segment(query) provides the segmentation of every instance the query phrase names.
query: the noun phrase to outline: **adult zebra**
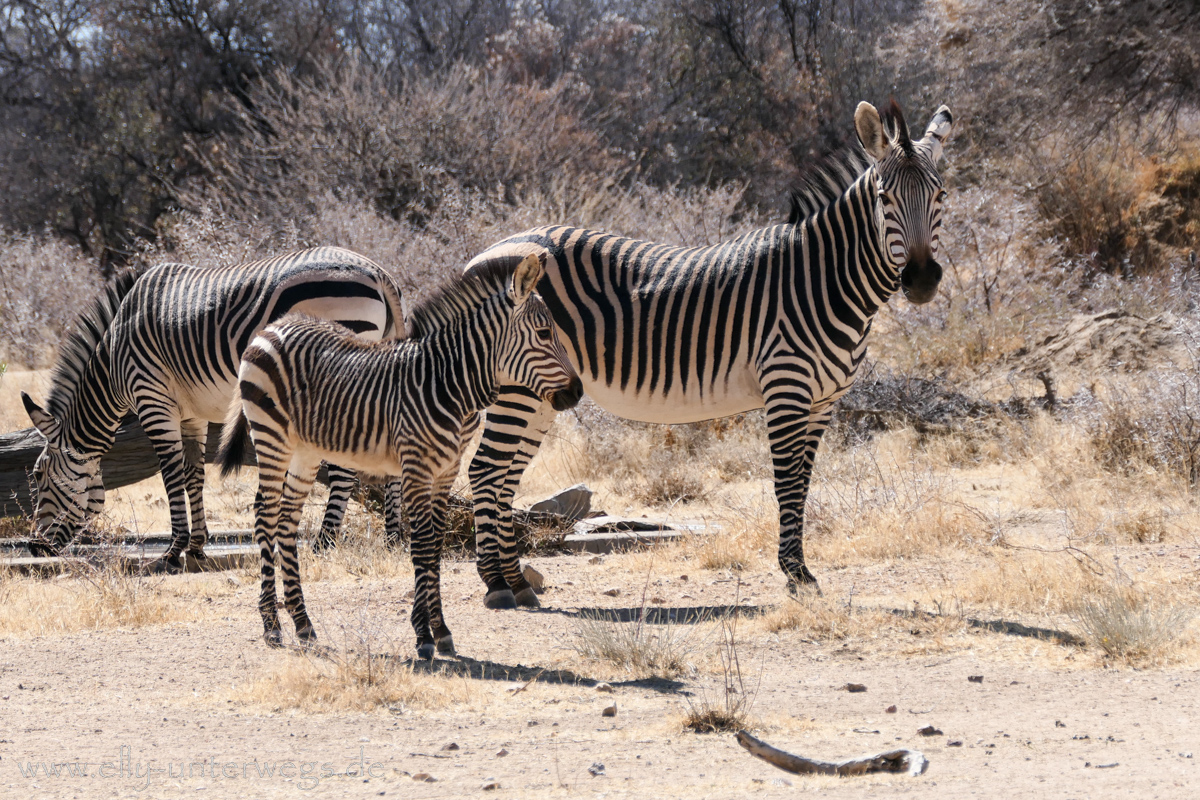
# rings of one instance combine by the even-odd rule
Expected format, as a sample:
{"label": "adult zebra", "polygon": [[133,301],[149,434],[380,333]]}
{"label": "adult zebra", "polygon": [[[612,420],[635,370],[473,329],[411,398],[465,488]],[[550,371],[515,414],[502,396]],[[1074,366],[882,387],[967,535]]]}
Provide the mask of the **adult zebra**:
{"label": "adult zebra", "polygon": [[404,503],[411,519],[415,594],[412,617],[420,658],[455,654],[452,637],[443,617],[440,593],[440,558],[451,485],[458,472],[468,421],[493,400],[499,382],[516,383],[560,411],[574,406],[581,395],[580,381],[571,366],[544,303],[532,293],[543,271],[543,255],[530,254],[513,268],[505,265],[453,279],[413,311],[411,339],[370,344],[331,323],[293,314],[260,332],[244,353],[217,460],[224,475],[240,468],[246,431],[252,436],[260,464],[255,533],[260,550],[262,582],[259,607],[267,644],[280,647],[283,639],[277,611],[274,550],[277,544],[285,585],[285,601],[300,640],[310,642],[316,638],[303,601],[295,543],[296,523],[323,457],[373,473],[400,476]]}
{"label": "adult zebra", "polygon": [[[853,119],[866,159],[826,170],[795,198],[789,223],[764,228],[710,248],[683,248],[638,241],[600,232],[559,226],[536,228],[496,244],[468,263],[467,271],[517,259],[538,247],[551,254],[539,287],[587,392],[601,407],[630,420],[682,424],[765,407],[780,517],[779,561],[791,591],[816,581],[804,562],[802,540],[804,512],[815,453],[830,419],[832,403],[850,388],[864,354],[873,316],[900,289],[912,303],[927,303],[936,293],[942,271],[936,259],[944,190],[936,167],[953,122],[948,107],[938,108],[921,139],[914,142],[894,100],[883,116],[869,103],[859,103]],[[518,387],[506,387],[487,413],[482,441],[469,470],[475,505],[479,573],[487,585],[487,607],[537,606],[537,597],[522,576],[512,534],[511,499],[522,474],[555,415]]]}
{"label": "adult zebra", "polygon": [[[208,536],[202,500],[207,422],[222,422],[233,394],[242,351],[264,326],[292,310],[340,322],[367,339],[404,338],[403,310],[399,286],[384,269],[363,256],[341,248],[314,248],[252,263],[220,268],[201,268],[180,264],[162,264],[140,272],[129,271],[114,280],[79,320],[62,347],[44,409],[23,392],[22,399],[31,420],[47,441],[34,467],[37,496],[36,518],[40,540],[29,545],[35,555],[53,554],[70,542],[85,519],[101,510],[105,499],[99,458],[110,449],[123,416],[135,411],[159,458],[170,506],[173,540],[161,563],[167,570],[181,570],[184,551],[200,559]],[[331,466],[331,491],[322,535],[338,530],[352,486],[353,473]]]}

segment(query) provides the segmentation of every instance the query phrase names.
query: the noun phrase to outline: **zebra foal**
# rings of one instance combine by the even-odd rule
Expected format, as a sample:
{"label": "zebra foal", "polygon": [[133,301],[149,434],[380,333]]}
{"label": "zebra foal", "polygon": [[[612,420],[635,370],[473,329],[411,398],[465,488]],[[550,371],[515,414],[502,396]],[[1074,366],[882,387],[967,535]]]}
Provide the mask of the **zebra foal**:
{"label": "zebra foal", "polygon": [[[202,499],[207,423],[223,421],[232,394],[242,351],[263,326],[293,310],[341,322],[371,340],[405,335],[400,289],[388,272],[364,256],[339,248],[314,248],[248,264],[217,268],[166,264],[118,275],[84,313],[60,349],[44,409],[22,392],[25,409],[47,444],[34,465],[38,541],[29,546],[34,555],[53,555],[72,540],[85,520],[103,509],[104,488],[99,459],[112,447],[117,429],[128,412],[136,413],[158,456],[170,507],[173,542],[158,565],[172,572],[183,568],[183,552],[200,559],[208,537]],[[353,474],[331,466],[329,502],[323,534],[339,528],[352,487]]]}
{"label": "zebra foal", "polygon": [[301,508],[323,458],[367,473],[400,477],[402,497],[409,513],[415,592],[412,620],[421,659],[454,652],[453,639],[443,617],[440,594],[440,558],[449,493],[465,446],[464,425],[494,400],[500,382],[521,386],[558,410],[573,407],[582,391],[544,303],[532,293],[543,271],[544,255],[529,254],[516,265],[486,269],[452,280],[410,314],[410,339],[369,344],[336,325],[300,315],[289,316],[261,332],[243,353],[237,391],[229,408],[217,461],[225,475],[240,468],[246,430],[254,442],[259,468],[255,537],[260,548],[262,583],[259,607],[267,645],[280,646],[282,634],[277,612],[274,548],[278,545],[286,605],[301,641],[312,642],[316,635],[304,605],[297,560],[296,531]]}
{"label": "zebra foal", "polygon": [[[948,107],[936,110],[920,139],[914,139],[894,102],[883,114],[865,101],[855,109],[854,124],[863,151],[821,173],[795,196],[790,220],[708,248],[683,248],[566,226],[545,226],[510,237],[471,259],[467,272],[513,262],[533,250],[549,252],[546,271],[538,286],[588,395],[603,408],[626,419],[667,424],[699,421],[765,408],[779,510],[779,562],[790,591],[817,581],[805,564],[802,543],[805,507],[815,456],[835,403],[851,386],[864,356],[872,323],[879,310],[897,293],[918,305],[934,298],[943,271],[937,260],[944,189],[936,166],[953,123]],[[539,604],[520,570],[512,529],[511,501],[522,474],[553,420],[553,410],[518,386],[502,387],[497,404],[488,410],[482,440],[469,469],[475,506],[479,573],[487,585],[486,604],[490,609]]]}

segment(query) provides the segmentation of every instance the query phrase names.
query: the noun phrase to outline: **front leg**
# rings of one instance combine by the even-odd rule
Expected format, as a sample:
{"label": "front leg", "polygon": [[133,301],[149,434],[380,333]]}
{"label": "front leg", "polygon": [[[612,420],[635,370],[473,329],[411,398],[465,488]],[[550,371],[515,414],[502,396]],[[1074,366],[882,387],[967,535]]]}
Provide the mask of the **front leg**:
{"label": "front leg", "polygon": [[515,608],[518,604],[535,607],[541,604],[522,574],[512,520],[512,500],[524,471],[539,447],[555,416],[551,407],[527,389],[517,386],[502,386],[497,403],[488,408],[482,437],[469,471],[473,497],[476,527],[477,568],[487,587],[485,607],[495,609]]}
{"label": "front leg", "polygon": [[185,554],[203,562],[205,555],[203,551],[208,539],[206,517],[203,501],[203,492],[205,480],[204,461],[208,426],[207,421],[188,420],[181,425],[184,458],[186,491],[190,512],[190,533]]}
{"label": "front leg", "polygon": [[418,659],[432,660],[435,652],[435,639],[430,627],[432,601],[437,596],[440,615],[439,571],[440,567],[440,533],[433,529],[433,479],[427,466],[418,456],[406,454],[402,478],[402,493],[409,517],[411,534],[411,554],[414,571],[414,596],[411,620],[416,635]]}
{"label": "front leg", "polygon": [[790,382],[779,391],[766,393],[766,406],[768,433],[771,448],[780,518],[779,563],[788,581],[788,591],[795,594],[801,585],[807,585],[819,590],[818,582],[805,564],[803,550],[804,515],[813,466],[818,448],[831,416],[831,408],[813,410],[808,396],[797,392]]}
{"label": "front leg", "polygon": [[356,481],[355,471],[327,463],[327,476],[329,492],[325,513],[319,533],[313,541],[312,548],[316,553],[336,545],[340,537],[341,529],[348,503],[352,496]]}
{"label": "front leg", "polygon": [[161,405],[155,405],[138,410],[143,428],[150,440],[159,459],[163,481],[169,502],[172,532],[171,546],[158,562],[159,567],[168,572],[180,572],[184,570],[182,555],[189,542],[189,528],[187,494],[189,475],[192,469],[185,458],[181,422],[178,409]]}

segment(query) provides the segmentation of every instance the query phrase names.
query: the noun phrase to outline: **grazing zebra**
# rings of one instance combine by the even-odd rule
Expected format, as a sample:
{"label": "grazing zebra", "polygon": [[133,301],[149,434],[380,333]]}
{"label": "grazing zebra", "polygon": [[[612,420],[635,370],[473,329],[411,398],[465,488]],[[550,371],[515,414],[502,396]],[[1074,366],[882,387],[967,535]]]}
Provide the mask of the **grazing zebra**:
{"label": "grazing zebra", "polygon": [[[99,459],[112,447],[116,430],[127,413],[136,412],[159,458],[170,505],[173,541],[159,565],[171,571],[182,569],[184,552],[200,559],[208,537],[202,502],[204,452],[208,421],[222,422],[234,390],[240,355],[254,335],[267,324],[294,309],[341,322],[366,338],[404,337],[404,321],[399,287],[386,271],[360,254],[338,248],[315,248],[249,264],[211,269],[169,263],[118,276],[82,316],[66,341],[52,376],[52,387],[44,409],[23,393],[24,408],[47,442],[33,469],[37,492],[36,516],[40,540],[29,547],[36,555],[53,554],[69,543],[85,519],[101,511],[105,498]],[[323,533],[338,529],[352,487],[353,473],[331,466],[331,492]]]}
{"label": "grazing zebra", "polygon": [[[815,454],[831,416],[833,402],[849,390],[865,352],[867,335],[877,312],[897,290],[918,305],[933,299],[943,270],[936,260],[944,192],[936,166],[953,121],[949,109],[940,106],[920,140],[914,141],[894,100],[883,117],[868,103],[859,103],[853,119],[863,151],[847,164],[823,170],[794,199],[789,223],[757,230],[713,247],[687,248],[637,241],[606,233],[561,226],[537,228],[499,242],[470,261],[467,272],[513,261],[533,249],[549,251],[547,270],[538,286],[590,398],[617,416],[647,422],[685,424],[765,407],[780,517],[779,561],[791,591],[817,582],[803,561],[802,538],[804,511]],[[511,500],[522,473],[552,422],[553,411],[520,387],[502,387],[497,404],[488,409],[482,440],[470,468],[476,518],[478,569],[487,586],[487,607],[537,606],[537,598],[521,574],[512,531]]]}
{"label": "grazing zebra", "polygon": [[278,545],[286,605],[303,643],[316,638],[303,602],[295,541],[299,512],[323,458],[369,473],[400,477],[403,501],[409,514],[415,595],[412,617],[421,659],[454,652],[452,637],[442,615],[440,592],[440,558],[449,493],[465,446],[464,424],[495,399],[499,382],[518,384],[559,411],[576,405],[582,388],[543,302],[531,293],[543,272],[544,255],[529,254],[517,264],[481,269],[450,282],[411,313],[409,340],[366,343],[333,324],[294,314],[266,328],[244,351],[237,390],[227,418],[217,459],[225,475],[240,467],[247,427],[256,449],[259,471],[255,533],[261,556],[262,586],[259,606],[267,645],[279,646],[283,640],[277,613],[274,548]]}

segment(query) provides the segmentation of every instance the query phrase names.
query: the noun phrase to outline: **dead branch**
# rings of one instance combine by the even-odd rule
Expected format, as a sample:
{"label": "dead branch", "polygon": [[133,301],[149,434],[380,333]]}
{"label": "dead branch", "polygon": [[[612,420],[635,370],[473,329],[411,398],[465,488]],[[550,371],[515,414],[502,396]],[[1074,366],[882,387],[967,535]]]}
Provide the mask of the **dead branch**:
{"label": "dead branch", "polygon": [[923,773],[928,765],[927,759],[918,751],[902,749],[835,762],[829,762],[810,759],[795,755],[771,746],[742,730],[735,735],[738,743],[754,756],[786,771],[797,774],[816,774],[846,776],[858,775],[879,772],[904,773],[915,776]]}

